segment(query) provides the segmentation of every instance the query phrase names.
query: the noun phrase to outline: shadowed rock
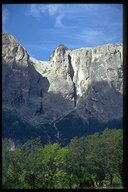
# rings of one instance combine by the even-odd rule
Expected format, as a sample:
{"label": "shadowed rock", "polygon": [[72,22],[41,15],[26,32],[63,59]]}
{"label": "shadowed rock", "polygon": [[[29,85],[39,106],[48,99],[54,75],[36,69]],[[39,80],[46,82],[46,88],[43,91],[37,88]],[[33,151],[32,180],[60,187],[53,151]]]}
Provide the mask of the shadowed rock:
{"label": "shadowed rock", "polygon": [[[123,82],[122,45],[112,45],[110,44],[93,48],[84,48],[73,50],[69,49],[63,45],[59,45],[55,50],[48,61],[40,61],[29,56],[28,52],[20,44],[14,37],[7,33],[2,33],[2,103],[3,111],[8,111],[6,114],[11,112],[20,118],[20,120],[29,124],[33,127],[40,127],[42,131],[42,135],[45,135],[45,141],[49,138],[59,142],[66,143],[66,137],[68,136],[67,141],[76,135],[87,134],[99,129],[103,129],[110,122],[114,127],[114,122],[122,119],[123,115],[122,97],[123,91]],[[70,136],[66,135],[70,130]]]}

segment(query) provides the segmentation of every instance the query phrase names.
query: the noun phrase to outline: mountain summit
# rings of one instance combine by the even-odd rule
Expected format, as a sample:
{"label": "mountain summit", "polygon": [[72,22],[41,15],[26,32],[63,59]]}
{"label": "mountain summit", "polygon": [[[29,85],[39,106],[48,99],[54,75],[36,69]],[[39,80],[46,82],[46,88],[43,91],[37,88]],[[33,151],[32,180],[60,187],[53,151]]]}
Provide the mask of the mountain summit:
{"label": "mountain summit", "polygon": [[[69,49],[63,45],[59,45],[52,54],[49,61],[39,61],[36,59],[31,57],[28,53],[13,36],[7,33],[2,33],[2,68],[3,72],[2,77],[3,116],[4,126],[4,137],[9,137],[9,129],[13,130],[14,136],[11,132],[11,137],[14,139],[18,139],[17,124],[20,128],[20,132],[22,132],[23,126],[20,127],[20,124],[28,125],[33,127],[36,134],[38,127],[41,131],[36,136],[42,136],[45,142],[57,141],[64,144],[74,136],[86,135],[86,134],[94,132],[99,129],[103,129],[107,126],[119,126],[123,115],[122,95],[123,93],[123,80],[122,45],[115,45],[109,44],[92,48],[82,48],[74,50]],[[7,123],[8,119],[10,123],[10,127],[7,127]]]}

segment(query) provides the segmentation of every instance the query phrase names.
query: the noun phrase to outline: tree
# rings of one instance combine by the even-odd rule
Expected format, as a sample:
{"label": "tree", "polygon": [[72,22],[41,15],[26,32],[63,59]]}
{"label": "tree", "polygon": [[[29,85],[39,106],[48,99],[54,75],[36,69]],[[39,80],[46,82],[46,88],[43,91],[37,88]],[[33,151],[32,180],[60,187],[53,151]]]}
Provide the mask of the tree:
{"label": "tree", "polygon": [[19,150],[15,151],[17,152],[11,151],[10,150],[11,145],[12,141],[12,140],[5,139],[4,141],[3,139],[2,148],[2,153],[3,163],[3,167],[2,165],[3,171],[2,176],[3,180],[2,187],[5,188],[9,189],[10,188],[16,188],[18,185],[18,181],[20,170],[19,162],[20,154]]}
{"label": "tree", "polygon": [[73,138],[69,144],[65,147],[61,147],[56,143],[43,146],[38,140],[30,140],[20,147],[14,150],[15,151],[10,151],[10,148],[12,141],[5,138],[2,142],[2,157],[3,161],[2,174],[2,185],[4,189],[43,189],[66,188],[93,188],[104,187],[105,184],[107,188],[108,187],[120,186],[122,185],[121,181],[123,180],[122,168],[123,160],[123,135],[121,129],[107,129],[100,133],[96,133],[92,135],[85,137],[78,138],[78,137]]}
{"label": "tree", "polygon": [[55,159],[55,164],[56,168],[55,179],[56,182],[55,183],[56,188],[71,188],[70,181],[70,163],[68,159],[69,152],[69,148],[67,146],[62,148],[57,152]]}
{"label": "tree", "polygon": [[86,159],[90,165],[90,172],[95,173],[96,179],[96,185],[99,186],[103,186],[105,180],[106,185],[108,186],[112,186],[115,175],[116,175],[118,178],[120,174],[119,170],[119,166],[121,166],[123,157],[123,151],[122,144],[123,140],[122,135],[122,130],[117,129],[106,129],[102,134],[96,133],[93,135],[87,137],[88,147],[87,153],[86,155]]}
{"label": "tree", "polygon": [[43,186],[41,187],[46,188],[55,188],[55,181],[56,165],[55,158],[57,153],[60,149],[60,146],[58,144],[54,143],[54,144],[45,145],[43,149],[42,148],[41,156],[42,172],[43,184],[42,182]]}
{"label": "tree", "polygon": [[122,180],[122,176],[123,160],[123,131],[120,129],[106,129],[103,133],[101,137],[102,141],[102,144],[103,142],[105,146],[106,160],[106,166],[107,174],[110,180],[109,185],[112,186],[113,184],[113,180],[115,176]]}

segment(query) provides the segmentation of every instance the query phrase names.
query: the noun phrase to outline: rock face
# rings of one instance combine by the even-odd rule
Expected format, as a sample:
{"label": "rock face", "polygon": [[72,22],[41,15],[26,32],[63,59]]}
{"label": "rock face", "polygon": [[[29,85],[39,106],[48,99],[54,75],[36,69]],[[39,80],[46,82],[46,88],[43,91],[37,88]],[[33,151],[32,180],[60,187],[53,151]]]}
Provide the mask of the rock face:
{"label": "rock face", "polygon": [[[56,132],[56,138],[60,138],[60,130],[61,125],[57,126],[57,123],[62,121],[62,119],[67,118],[73,114],[73,116],[69,119],[80,118],[82,123],[83,122],[89,123],[91,118],[101,122],[105,122],[121,119],[123,115],[122,97],[123,91],[123,80],[122,45],[110,45],[110,44],[93,48],[84,48],[73,50],[69,49],[63,45],[59,45],[53,53],[48,61],[39,61],[29,56],[27,52],[18,42],[14,37],[6,33],[3,33],[2,38],[2,66],[3,70],[2,81],[3,110],[15,112],[21,119],[25,120],[34,126],[42,126],[50,123]],[[66,125],[67,129],[73,126],[73,122],[70,126]],[[83,123],[84,130],[87,131]]]}
{"label": "rock face", "polygon": [[44,93],[48,91],[49,86],[49,82],[46,77],[44,77],[37,72],[32,64],[29,59],[29,56],[27,52],[11,35],[4,33],[3,32],[2,45],[2,69],[3,73],[2,77],[3,91],[2,89],[3,104],[3,108],[15,111],[24,118],[28,119],[33,117],[34,114],[38,112],[38,113],[42,114],[43,112],[42,99]]}
{"label": "rock face", "polygon": [[[89,117],[95,117],[101,120],[107,121],[112,118],[116,119],[122,117],[122,108],[123,78],[122,50],[122,45],[105,45],[105,46],[93,48],[84,48],[72,51],[67,49],[63,46],[59,46],[54,52],[51,57],[49,62],[45,65],[41,64],[39,69],[38,66],[38,61],[35,65],[35,69],[44,76],[48,78],[50,84],[49,91],[59,94],[66,100],[68,101],[69,111],[76,109],[80,113],[78,114],[86,119]],[[55,104],[60,106],[59,101]]]}

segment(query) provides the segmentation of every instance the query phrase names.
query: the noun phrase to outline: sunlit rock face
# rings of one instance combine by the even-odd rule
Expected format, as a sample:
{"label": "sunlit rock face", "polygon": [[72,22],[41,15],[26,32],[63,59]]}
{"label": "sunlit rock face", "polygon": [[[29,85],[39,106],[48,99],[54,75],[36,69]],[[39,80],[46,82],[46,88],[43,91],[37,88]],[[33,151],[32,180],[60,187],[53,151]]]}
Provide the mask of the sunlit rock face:
{"label": "sunlit rock face", "polygon": [[94,116],[95,117],[106,121],[112,118],[117,118],[122,117],[122,104],[123,82],[123,76],[122,49],[122,45],[107,45],[101,46],[94,48],[83,48],[72,51],[61,45],[54,51],[48,63],[40,65],[40,69],[37,61],[35,69],[44,76],[47,77],[50,83],[49,90],[55,93],[62,95],[63,98],[70,101],[69,106],[69,110],[77,109],[80,115],[86,119],[86,118]]}
{"label": "sunlit rock face", "polygon": [[123,70],[122,45],[115,45],[109,44],[92,48],[82,48],[74,50],[69,49],[63,45],[59,45],[52,53],[49,61],[40,61],[31,57],[15,38],[9,34],[3,32],[2,37],[2,102],[3,110],[15,112],[20,118],[28,122],[32,125],[37,126],[56,121],[58,122],[69,115],[73,113],[75,117],[79,117],[88,124],[90,119],[93,118],[103,122],[107,122],[114,119],[119,120],[123,115],[122,97],[123,91]]}
{"label": "sunlit rock face", "polygon": [[[99,119],[108,120],[112,118],[118,118],[122,116],[122,104],[123,82],[123,74],[122,51],[122,45],[104,45],[104,46],[93,48],[86,48],[72,51],[70,55],[72,59],[72,64],[74,71],[74,77],[73,79],[77,89],[77,103],[78,109],[85,117],[90,116],[94,116]],[[89,111],[89,115],[87,115],[88,113]]]}

